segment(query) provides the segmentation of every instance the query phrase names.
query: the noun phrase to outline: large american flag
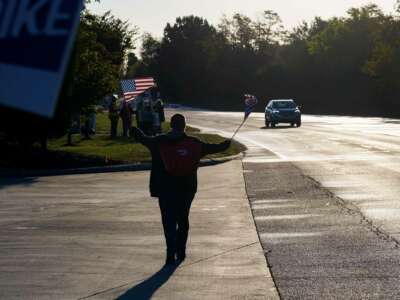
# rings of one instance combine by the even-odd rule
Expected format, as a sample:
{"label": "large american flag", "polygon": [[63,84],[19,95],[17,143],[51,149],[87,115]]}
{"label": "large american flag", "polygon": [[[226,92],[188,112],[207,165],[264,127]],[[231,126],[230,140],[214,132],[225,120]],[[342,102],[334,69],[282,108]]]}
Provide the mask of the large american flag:
{"label": "large american flag", "polygon": [[155,86],[155,83],[154,78],[150,77],[145,77],[141,78],[131,79],[122,80],[121,82],[121,86],[124,97],[126,101],[130,101],[132,100],[150,88]]}

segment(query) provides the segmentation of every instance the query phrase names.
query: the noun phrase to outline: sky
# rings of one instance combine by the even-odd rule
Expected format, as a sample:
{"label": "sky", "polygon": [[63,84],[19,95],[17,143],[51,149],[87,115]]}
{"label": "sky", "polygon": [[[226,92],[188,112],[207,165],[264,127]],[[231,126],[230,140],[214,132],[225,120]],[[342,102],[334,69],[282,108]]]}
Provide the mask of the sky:
{"label": "sky", "polygon": [[89,7],[94,13],[102,13],[110,10],[117,16],[139,27],[141,33],[147,32],[158,38],[162,37],[164,28],[167,22],[173,23],[178,16],[194,15],[206,18],[211,24],[216,25],[224,14],[230,16],[237,12],[245,14],[253,19],[257,19],[257,17],[263,10],[273,10],[279,14],[285,27],[289,29],[294,27],[304,20],[311,21],[314,17],[319,16],[323,18],[327,18],[335,16],[344,16],[349,8],[353,7],[357,7],[371,3],[379,5],[385,13],[392,13],[394,10],[395,0],[377,0],[373,1],[367,0],[288,0],[101,0],[101,3],[93,3]]}

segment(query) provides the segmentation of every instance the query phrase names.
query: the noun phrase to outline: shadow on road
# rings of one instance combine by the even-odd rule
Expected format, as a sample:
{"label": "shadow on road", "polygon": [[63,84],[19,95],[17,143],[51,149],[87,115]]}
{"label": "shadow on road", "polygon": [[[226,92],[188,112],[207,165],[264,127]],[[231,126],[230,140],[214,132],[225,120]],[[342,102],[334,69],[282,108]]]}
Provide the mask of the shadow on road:
{"label": "shadow on road", "polygon": [[157,272],[149,278],[137,285],[133,287],[124,294],[114,300],[147,300],[151,299],[153,295],[161,286],[165,284],[176,270],[178,266],[164,266]]}
{"label": "shadow on road", "polygon": [[10,186],[20,185],[24,186],[28,186],[35,183],[37,180],[37,178],[33,177],[17,178],[19,177],[13,178],[9,178],[3,177],[5,178],[0,177],[0,189],[3,189]]}

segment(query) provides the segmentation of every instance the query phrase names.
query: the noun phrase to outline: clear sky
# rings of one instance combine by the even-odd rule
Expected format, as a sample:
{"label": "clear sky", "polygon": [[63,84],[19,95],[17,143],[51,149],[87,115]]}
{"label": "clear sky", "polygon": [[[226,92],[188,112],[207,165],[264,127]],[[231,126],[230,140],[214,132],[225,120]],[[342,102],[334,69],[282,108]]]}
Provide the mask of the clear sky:
{"label": "clear sky", "polygon": [[141,33],[148,32],[157,37],[161,37],[165,26],[167,22],[173,23],[176,17],[194,14],[195,15],[206,18],[212,24],[218,24],[223,14],[225,14],[229,16],[236,12],[243,13],[256,20],[258,14],[265,10],[272,10],[278,13],[281,17],[286,28],[289,29],[299,24],[302,20],[309,21],[316,16],[327,18],[334,16],[344,16],[349,8],[362,6],[372,2],[378,5],[387,13],[392,13],[394,10],[395,0],[376,0],[374,1],[364,0],[254,0],[101,0],[101,3],[90,4],[89,8],[96,13],[101,13],[110,10],[119,17],[125,20],[129,20],[131,24],[139,26]]}

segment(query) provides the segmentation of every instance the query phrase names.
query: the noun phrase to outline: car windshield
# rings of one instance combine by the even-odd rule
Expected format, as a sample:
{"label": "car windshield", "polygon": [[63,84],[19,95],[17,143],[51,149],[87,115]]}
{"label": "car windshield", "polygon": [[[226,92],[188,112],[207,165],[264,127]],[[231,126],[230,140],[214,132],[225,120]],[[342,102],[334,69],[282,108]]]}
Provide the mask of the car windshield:
{"label": "car windshield", "polygon": [[294,102],[290,101],[275,101],[277,102],[273,102],[273,108],[276,109],[292,109],[296,108],[296,104]]}

